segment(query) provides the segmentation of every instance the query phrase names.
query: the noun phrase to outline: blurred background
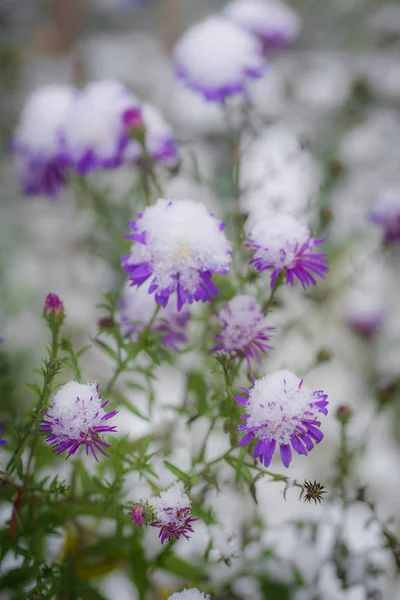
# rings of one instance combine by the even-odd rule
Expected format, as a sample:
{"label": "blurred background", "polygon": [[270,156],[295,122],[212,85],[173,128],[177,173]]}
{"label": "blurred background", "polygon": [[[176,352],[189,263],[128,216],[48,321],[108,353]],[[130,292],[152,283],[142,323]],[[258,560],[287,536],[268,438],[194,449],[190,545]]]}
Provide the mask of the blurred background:
{"label": "blurred background", "polygon": [[[349,403],[359,414],[352,435],[356,443],[365,441],[361,432],[368,430],[368,444],[358,474],[371,488],[373,497],[379,501],[383,516],[394,515],[398,527],[400,518],[399,442],[400,438],[398,385],[400,374],[400,279],[398,254],[392,251],[380,252],[381,231],[368,221],[367,214],[375,195],[389,186],[400,190],[400,3],[375,0],[299,0],[289,3],[302,17],[302,31],[295,44],[279,56],[272,56],[267,76],[254,90],[253,101],[265,123],[282,123],[297,134],[313,158],[313,184],[318,187],[316,206],[331,249],[330,285],[310,301],[297,292],[284,299],[285,310],[276,323],[303,322],[301,328],[283,330],[269,367],[280,368],[283,362],[295,371],[305,369],[321,349],[327,349],[333,360],[318,365],[310,379],[327,389],[335,406]],[[91,235],[96,224],[89,212],[77,215],[72,192],[53,202],[43,198],[25,198],[21,196],[8,144],[29,91],[44,84],[60,82],[81,86],[91,80],[110,78],[125,82],[138,96],[157,105],[179,138],[195,151],[200,168],[215,180],[214,193],[200,199],[217,207],[224,194],[218,142],[223,128],[220,111],[176,87],[170,51],[188,26],[225,5],[219,0],[0,0],[0,336],[5,340],[0,364],[1,400],[13,394],[16,404],[24,401],[24,383],[38,366],[48,339],[41,317],[43,302],[48,292],[55,292],[63,299],[68,316],[67,331],[79,345],[95,334],[100,312],[94,309],[104,291],[118,286],[122,276],[92,250]],[[108,371],[104,358],[93,354],[86,364],[87,381]],[[123,173],[117,172],[110,184],[115,196],[127,189]],[[290,194],[298,183],[298,176],[289,169],[285,177]],[[325,474],[326,453],[315,460],[314,473]],[[360,524],[365,515],[353,515],[357,541],[364,539]],[[379,320],[379,328],[365,332],[363,317]],[[386,599],[397,599],[398,589],[386,582]],[[278,520],[296,514],[298,503],[292,508],[285,506]],[[178,179],[172,192],[177,195],[187,191],[186,183]],[[282,505],[282,497],[271,492],[269,507]],[[335,448],[338,433],[333,424],[327,438]],[[339,594],[329,598],[364,599],[364,595]],[[278,135],[277,154],[287,151]],[[275,161],[274,150],[266,155]]]}

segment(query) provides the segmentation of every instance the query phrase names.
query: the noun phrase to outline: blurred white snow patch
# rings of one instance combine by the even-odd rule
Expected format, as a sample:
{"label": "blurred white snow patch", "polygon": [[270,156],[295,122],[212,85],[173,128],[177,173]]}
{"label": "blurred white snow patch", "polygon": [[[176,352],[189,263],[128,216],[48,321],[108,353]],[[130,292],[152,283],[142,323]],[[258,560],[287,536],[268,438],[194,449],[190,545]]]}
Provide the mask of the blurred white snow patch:
{"label": "blurred white snow patch", "polygon": [[400,118],[398,112],[391,109],[383,108],[377,108],[370,112],[362,124],[353,126],[343,137],[339,148],[338,159],[350,167],[361,165],[375,166],[378,161],[387,161],[388,157],[392,161],[397,161],[400,157],[400,146],[398,142],[400,135]]}
{"label": "blurred white snow patch", "polygon": [[244,191],[241,201],[241,208],[243,212],[250,213],[249,226],[263,216],[280,212],[290,212],[297,216],[308,218],[312,217],[315,210],[321,178],[320,170],[304,143],[294,130],[283,124],[276,124],[264,129],[255,140],[243,144],[243,156],[241,168],[241,186]]}
{"label": "blurred white snow patch", "polygon": [[364,63],[363,74],[367,83],[371,86],[373,92],[379,96],[392,100],[398,100],[400,97],[400,64],[398,51],[394,52],[389,50],[387,51],[365,55],[362,58]]}
{"label": "blurred white snow patch", "polygon": [[226,561],[235,558],[239,557],[240,553],[239,545],[236,533],[233,531],[222,525],[211,525],[209,528],[212,544],[212,548],[209,556],[211,561],[218,562],[222,560]]}
{"label": "blurred white snow patch", "polygon": [[[114,600],[118,598],[118,600],[138,600],[139,597],[135,587],[124,572],[114,572],[101,579],[101,593],[109,600]],[[133,564],[131,569],[135,570],[135,565]]]}
{"label": "blurred white snow patch", "polygon": [[235,580],[232,585],[232,589],[235,594],[236,595],[243,600],[263,600],[264,596],[263,596],[259,581],[256,579],[248,576],[244,576]]}
{"label": "blurred white snow patch", "polygon": [[344,54],[329,52],[302,56],[301,60],[294,92],[297,100],[307,105],[312,109],[319,110],[331,110],[342,105],[347,99],[350,93],[353,80],[353,74],[350,66],[348,57]]}
{"label": "blurred white snow patch", "polygon": [[250,102],[255,111],[256,115],[266,119],[279,117],[284,111],[286,107],[285,96],[285,88],[286,82],[283,74],[277,65],[270,63],[266,72],[260,79],[252,80],[247,86]]}
{"label": "blurred white snow patch", "polygon": [[169,121],[185,136],[205,136],[214,134],[221,134],[227,129],[222,106],[214,102],[208,102],[199,94],[187,88],[180,81],[175,81],[172,85],[166,107],[166,111]]}
{"label": "blurred white snow patch", "polygon": [[400,34],[400,5],[396,2],[388,2],[382,6],[370,17],[369,24],[372,29],[381,33],[388,34]]}
{"label": "blurred white snow patch", "polygon": [[37,345],[39,341],[42,341],[43,331],[43,325],[42,321],[35,312],[25,308],[15,316],[7,319],[1,335],[9,342],[11,347],[18,349],[25,349]]}
{"label": "blurred white snow patch", "polygon": [[[209,187],[196,182],[189,178],[189,176],[181,175],[169,180],[164,187],[164,196],[169,200],[185,200],[190,199],[196,202],[204,204],[210,212],[211,212],[217,217],[222,217],[222,211],[220,206],[218,200]],[[190,163],[190,156],[187,161]]]}

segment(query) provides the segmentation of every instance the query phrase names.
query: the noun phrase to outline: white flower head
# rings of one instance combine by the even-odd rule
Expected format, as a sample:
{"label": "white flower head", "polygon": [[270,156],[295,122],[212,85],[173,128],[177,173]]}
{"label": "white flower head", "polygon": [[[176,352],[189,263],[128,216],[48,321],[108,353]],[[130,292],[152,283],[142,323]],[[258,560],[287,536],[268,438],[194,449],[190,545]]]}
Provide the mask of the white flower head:
{"label": "white flower head", "polygon": [[34,195],[43,193],[52,196],[56,196],[65,182],[64,169],[65,165],[62,156],[60,132],[69,109],[73,103],[75,95],[73,88],[63,85],[47,85],[36,90],[32,93],[26,102],[12,140],[12,149],[16,156],[17,168],[24,194]]}
{"label": "white flower head", "polygon": [[224,226],[208,213],[204,205],[188,200],[170,202],[164,199],[159,199],[156,204],[145,209],[131,225],[134,233],[127,236],[134,240],[130,255],[123,257],[123,265],[133,285],[141,285],[152,276],[149,293],[156,292],[156,302],[166,307],[171,293],[176,292],[178,311],[187,302],[211,300],[218,292],[211,280],[212,273],[228,273],[231,261],[231,247],[222,230]]}
{"label": "white flower head", "polygon": [[[128,140],[126,136],[123,121],[123,115],[125,111],[138,105],[138,101],[135,97],[124,85],[112,80],[105,80],[90,83],[79,93],[68,113],[63,129],[63,140],[66,152],[78,171],[83,174],[92,169],[115,167],[122,163]],[[135,158],[140,154],[140,147],[136,145]],[[130,159],[135,152],[130,148]]]}
{"label": "white flower head", "polygon": [[48,434],[46,439],[59,455],[68,449],[68,456],[75,453],[82,444],[86,447],[86,454],[90,449],[97,462],[97,451],[107,456],[103,448],[110,445],[99,439],[98,435],[105,432],[115,432],[116,428],[104,423],[117,414],[116,410],[107,413],[104,408],[109,402],[103,401],[99,391],[99,387],[96,383],[88,384],[82,384],[76,381],[71,381],[64,385],[54,394],[49,408],[46,413],[41,425],[41,431]]}
{"label": "white flower head", "polygon": [[279,0],[233,0],[224,8],[224,14],[235,23],[259,38],[266,50],[275,50],[283,48],[290,44],[299,34],[301,23],[299,16],[290,8]]}
{"label": "white flower head", "polygon": [[214,16],[207,19],[189,29],[175,46],[174,55],[178,77],[184,81],[186,85],[204,96],[206,100],[222,102],[231,95],[245,93],[247,81],[261,76],[266,67],[259,42],[250,35],[223,17]]}

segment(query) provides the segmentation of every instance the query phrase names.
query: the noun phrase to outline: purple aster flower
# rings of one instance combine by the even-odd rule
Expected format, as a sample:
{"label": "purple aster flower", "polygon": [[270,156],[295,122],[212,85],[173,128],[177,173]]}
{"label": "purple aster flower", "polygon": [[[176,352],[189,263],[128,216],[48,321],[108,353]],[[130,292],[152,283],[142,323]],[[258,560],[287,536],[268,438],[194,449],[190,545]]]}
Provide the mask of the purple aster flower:
{"label": "purple aster flower", "polygon": [[[8,442],[4,439],[0,438],[0,446],[6,445],[7,443]],[[0,426],[0,431],[1,433],[2,429]]]}
{"label": "purple aster flower", "polygon": [[231,261],[231,247],[223,232],[224,224],[219,222],[208,213],[204,205],[188,200],[172,202],[159,198],[156,204],[145,209],[130,225],[134,232],[125,236],[134,241],[130,255],[122,257],[123,267],[128,274],[133,285],[139,286],[150,279],[149,294],[155,292],[155,300],[165,308],[172,293],[176,293],[178,312],[185,303],[209,301],[219,293],[212,280],[212,273],[226,274],[229,270]]}
{"label": "purple aster flower", "polygon": [[57,196],[66,183],[66,176],[69,165],[68,158],[63,155],[61,145],[60,130],[75,96],[74,90],[68,86],[56,85],[48,85],[35,90],[27,100],[11,142],[11,149],[15,156],[17,170],[21,185],[22,193],[29,196],[46,195],[53,198]]}
{"label": "purple aster flower", "polygon": [[190,88],[199,93],[207,100],[222,103],[230,96],[238,94],[246,95],[247,81],[261,77],[267,67],[262,54],[261,44],[253,37],[239,27],[222,17],[213,16],[189,29],[175,46],[174,55],[177,76]]}
{"label": "purple aster flower", "polygon": [[124,164],[139,162],[143,155],[143,148],[141,143],[130,135],[132,115],[141,115],[145,132],[145,144],[147,153],[157,162],[176,164],[178,152],[169,127],[156,109],[148,104],[141,105],[128,88],[118,82],[106,80],[89,83],[77,96],[66,117],[62,133],[64,154],[80,174],[84,175],[90,171],[116,168]]}
{"label": "purple aster flower", "polygon": [[258,38],[261,42],[265,52],[281,50],[291,44],[298,35],[300,30],[300,18],[293,10],[278,0],[233,0],[224,8],[224,15],[241,27]]}
{"label": "purple aster flower", "polygon": [[72,455],[83,445],[86,449],[86,455],[90,450],[98,463],[97,451],[108,457],[103,447],[109,447],[109,444],[100,439],[99,435],[105,433],[114,433],[117,427],[106,424],[119,411],[104,412],[108,401],[103,401],[97,384],[82,384],[75,381],[71,381],[63,386],[54,394],[50,407],[44,414],[46,418],[41,421],[41,432],[46,433],[46,440],[58,455],[68,450],[67,458]]}
{"label": "purple aster flower", "polygon": [[45,300],[44,309],[44,313],[45,317],[54,316],[58,316],[62,312],[64,308],[63,303],[57,295],[53,293],[49,293]]}
{"label": "purple aster flower", "polygon": [[205,594],[201,592],[196,588],[192,588],[190,589],[185,589],[179,592],[172,594],[167,600],[212,600],[210,596]]}
{"label": "purple aster flower", "polygon": [[374,293],[367,293],[360,289],[352,291],[347,300],[347,321],[351,328],[358,334],[368,340],[372,339],[380,330],[384,321],[384,312],[382,304],[378,299]]}
{"label": "purple aster flower", "polygon": [[222,329],[220,334],[216,335],[214,339],[218,340],[218,344],[212,349],[212,352],[223,350],[227,352],[234,352],[245,358],[249,369],[251,359],[255,359],[260,365],[261,361],[260,355],[273,347],[268,344],[270,337],[270,333],[276,329],[267,325],[267,320],[260,305],[256,302],[254,298],[248,295],[238,295],[225,305],[223,309],[217,315],[220,320],[222,325]]}
{"label": "purple aster flower", "polygon": [[382,228],[384,233],[384,243],[400,243],[400,189],[388,189],[379,194],[370,210],[369,215],[370,220]]}
{"label": "purple aster flower", "polygon": [[[124,286],[123,296],[117,316],[119,322],[124,336],[131,336],[133,341],[136,341],[138,337],[138,332],[142,332],[153,317],[156,307],[149,297],[148,292],[145,287],[134,287],[128,283]],[[162,333],[161,342],[168,348],[175,349],[186,342],[186,337],[185,333],[187,324],[191,313],[187,310],[178,311],[175,303],[169,303],[166,308],[161,307],[152,325],[151,331]]]}
{"label": "purple aster flower", "polygon": [[254,386],[249,390],[241,388],[248,396],[235,396],[236,401],[245,406],[246,415],[242,416],[244,423],[237,428],[246,433],[238,445],[243,446],[255,439],[258,439],[253,454],[254,458],[258,458],[267,468],[270,464],[275,450],[278,444],[283,465],[288,468],[292,458],[291,447],[299,454],[307,455],[314,447],[314,443],[318,443],[323,439],[323,435],[319,428],[320,424],[318,413],[327,414],[327,396],[322,390],[310,391],[297,376],[288,370],[282,370],[254,381]]}
{"label": "purple aster flower", "polygon": [[316,253],[315,248],[322,243],[323,239],[314,240],[306,224],[306,223],[288,214],[282,214],[260,219],[250,231],[249,238],[247,245],[254,253],[254,257],[250,262],[260,273],[272,269],[271,278],[271,289],[274,289],[275,280],[283,270],[286,274],[286,283],[293,285],[295,278],[299,279],[304,289],[311,284],[317,285],[315,277],[324,278],[328,270],[326,255],[322,253]]}
{"label": "purple aster flower", "polygon": [[160,529],[159,537],[162,544],[166,541],[172,541],[173,538],[180,539],[181,536],[188,540],[190,539],[188,533],[195,533],[191,524],[199,518],[191,518],[191,504],[190,500],[184,491],[182,483],[178,483],[173,485],[168,489],[160,494],[152,503],[156,520],[149,525]]}

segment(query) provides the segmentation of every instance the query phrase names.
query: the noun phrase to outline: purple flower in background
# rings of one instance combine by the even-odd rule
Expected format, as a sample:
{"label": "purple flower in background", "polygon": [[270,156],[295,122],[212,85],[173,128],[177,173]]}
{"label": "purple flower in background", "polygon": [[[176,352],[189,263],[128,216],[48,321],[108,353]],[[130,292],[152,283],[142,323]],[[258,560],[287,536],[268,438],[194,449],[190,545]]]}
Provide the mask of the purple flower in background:
{"label": "purple flower in background", "polygon": [[254,386],[249,390],[242,388],[247,396],[235,396],[236,401],[245,406],[246,415],[242,416],[244,423],[237,428],[246,433],[239,443],[242,447],[254,439],[258,440],[254,449],[253,456],[261,461],[267,468],[270,464],[275,450],[279,445],[282,462],[285,467],[289,467],[292,457],[291,447],[299,454],[307,455],[314,447],[314,443],[318,443],[323,439],[323,435],[319,428],[320,424],[318,413],[327,414],[327,396],[322,390],[310,391],[297,376],[288,370],[281,370],[254,381]]}
{"label": "purple flower in background", "polygon": [[262,54],[261,44],[253,37],[239,27],[222,17],[211,17],[189,29],[174,48],[174,58],[177,77],[181,79],[185,85],[203,96],[206,100],[224,103],[228,97],[238,94],[246,95],[247,83],[251,80],[260,78],[266,69],[266,64]]}
{"label": "purple flower in background", "polygon": [[44,313],[45,317],[54,316],[58,316],[62,312],[64,308],[63,303],[57,295],[53,293],[49,293],[45,300],[44,309]]}
{"label": "purple flower in background", "polygon": [[260,40],[265,52],[281,50],[285,48],[293,42],[299,33],[301,24],[299,16],[290,8],[278,0],[233,0],[225,6],[223,14],[236,24],[255,36]]}
{"label": "purple flower in background", "polygon": [[94,458],[98,462],[97,452],[108,456],[103,448],[111,445],[100,439],[99,435],[103,433],[112,433],[116,431],[116,427],[107,424],[108,420],[115,416],[118,411],[105,412],[104,408],[109,401],[103,401],[97,384],[82,384],[75,381],[71,381],[60,388],[54,395],[48,411],[44,412],[45,418],[41,422],[41,432],[46,434],[46,440],[58,455],[68,451],[67,458],[75,453],[81,446],[85,446],[87,455],[90,449]]}
{"label": "purple flower in background", "polygon": [[[123,336],[131,336],[132,341],[136,341],[138,337],[138,332],[142,332],[146,327],[153,317],[156,309],[154,302],[152,302],[145,287],[135,287],[127,283],[124,288],[123,295],[117,317],[120,324]],[[178,311],[175,303],[169,303],[166,308],[162,307],[158,311],[151,328],[152,332],[158,332],[162,333],[161,341],[166,347],[175,349],[186,342],[186,330],[187,324],[190,318],[190,312],[187,310]]]}
{"label": "purple flower in background", "polygon": [[389,189],[380,193],[377,197],[369,212],[369,217],[371,221],[381,227],[384,233],[384,239],[385,243],[400,243],[400,189]]}
{"label": "purple flower in background", "polygon": [[191,504],[190,500],[184,491],[183,485],[178,482],[162,493],[152,502],[156,521],[149,524],[153,527],[160,528],[159,536],[162,544],[166,541],[170,541],[183,537],[187,540],[190,540],[189,533],[194,533],[191,524],[199,518],[191,518]]}
{"label": "purple flower in background", "polygon": [[74,100],[75,92],[71,87],[60,85],[48,85],[35,90],[27,100],[11,142],[11,149],[15,156],[17,170],[21,185],[22,192],[26,195],[33,196],[42,194],[53,198],[57,196],[66,183],[66,177],[69,165],[69,161],[62,151],[60,137],[60,130],[63,125],[68,111]]}
{"label": "purple flower in background", "polygon": [[168,600],[212,600],[210,596],[205,594],[201,592],[196,588],[191,588],[189,589],[185,589],[179,592],[177,592],[169,596]]}
{"label": "purple flower in background", "polygon": [[272,269],[271,278],[271,289],[274,289],[275,280],[283,270],[286,274],[286,283],[293,285],[295,278],[299,280],[304,288],[317,283],[315,277],[324,279],[328,269],[326,255],[322,253],[316,253],[315,248],[322,243],[323,239],[314,240],[305,222],[287,214],[283,214],[260,219],[250,231],[249,238],[247,245],[254,253],[254,257],[250,262],[260,273]]}
{"label": "purple flower in background", "polygon": [[140,286],[150,279],[149,294],[155,292],[155,300],[165,308],[168,304],[171,294],[176,293],[178,312],[185,303],[209,301],[219,293],[212,280],[212,273],[226,274],[229,270],[231,261],[231,247],[223,232],[224,224],[219,222],[208,213],[204,205],[188,200],[170,202],[160,198],[155,205],[147,208],[130,224],[133,232],[126,236],[134,242],[129,255],[122,257],[123,268],[128,274],[132,285]]}
{"label": "purple flower in background", "polygon": [[[178,150],[169,127],[157,110],[149,104],[141,104],[126,86],[116,81],[105,80],[90,83],[78,93],[74,102],[67,114],[62,131],[62,139],[64,155],[80,175],[84,175],[93,170],[113,169],[125,164],[141,162],[144,152],[156,162],[160,162],[168,166],[177,164]],[[140,120],[141,134],[140,141],[132,135],[132,126],[134,118],[136,127]]]}
{"label": "purple flower in background", "polygon": [[[4,439],[0,438],[0,446],[6,445],[7,443],[8,442]],[[0,434],[2,430],[2,429],[0,426]]]}
{"label": "purple flower in background", "polygon": [[371,291],[368,293],[360,289],[355,289],[349,295],[347,299],[347,319],[348,323],[354,332],[368,340],[372,339],[380,330],[384,321],[384,308],[377,295]]}
{"label": "purple flower in background", "polygon": [[267,343],[270,339],[270,334],[275,328],[267,326],[267,320],[262,311],[261,307],[252,296],[246,295],[238,295],[225,305],[221,311],[217,314],[222,326],[221,333],[216,335],[214,339],[218,341],[217,345],[212,349],[212,352],[223,350],[227,352],[234,352],[245,357],[249,370],[251,366],[251,359],[255,359],[260,364],[261,360],[260,355],[273,348]]}

